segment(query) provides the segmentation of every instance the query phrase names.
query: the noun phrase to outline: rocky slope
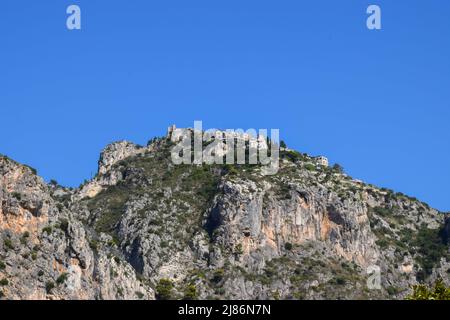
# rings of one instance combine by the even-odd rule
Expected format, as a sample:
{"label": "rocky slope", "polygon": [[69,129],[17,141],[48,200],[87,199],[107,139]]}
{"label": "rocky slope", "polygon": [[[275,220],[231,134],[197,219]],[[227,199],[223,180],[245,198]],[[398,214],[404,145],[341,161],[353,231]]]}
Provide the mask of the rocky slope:
{"label": "rocky slope", "polygon": [[[173,165],[169,152],[174,143],[168,138],[153,139],[145,148],[125,141],[107,146],[100,157],[98,175],[77,189],[64,188],[54,183],[46,184],[33,170],[6,157],[0,157],[0,298],[9,299],[312,299],[401,299],[409,292],[410,286],[419,282],[429,282],[441,276],[448,284],[450,275],[448,238],[450,221],[444,214],[413,198],[354,180],[338,170],[317,164],[310,156],[289,150],[281,151],[280,173],[272,176],[264,176],[259,165],[228,166],[224,165]],[[381,288],[367,287],[368,271],[375,266],[381,270]]]}

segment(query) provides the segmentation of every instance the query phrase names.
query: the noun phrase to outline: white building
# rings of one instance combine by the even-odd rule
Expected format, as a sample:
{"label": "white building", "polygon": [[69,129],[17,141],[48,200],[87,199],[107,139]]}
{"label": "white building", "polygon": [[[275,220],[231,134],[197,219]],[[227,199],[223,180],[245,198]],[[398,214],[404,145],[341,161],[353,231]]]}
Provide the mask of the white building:
{"label": "white building", "polygon": [[327,158],[323,156],[319,156],[314,158],[317,164],[328,167],[329,166],[329,162],[328,158]]}

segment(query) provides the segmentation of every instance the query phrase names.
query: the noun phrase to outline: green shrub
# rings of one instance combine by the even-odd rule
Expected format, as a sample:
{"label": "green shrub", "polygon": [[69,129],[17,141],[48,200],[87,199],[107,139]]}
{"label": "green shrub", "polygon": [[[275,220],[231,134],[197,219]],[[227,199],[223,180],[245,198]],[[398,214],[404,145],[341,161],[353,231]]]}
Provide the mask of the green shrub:
{"label": "green shrub", "polygon": [[6,286],[10,283],[9,282],[8,280],[4,278],[5,279],[0,280],[0,286]]}
{"label": "green shrub", "polygon": [[11,239],[4,239],[4,246],[8,249],[12,249],[10,250],[14,249],[13,243],[12,243]]}
{"label": "green shrub", "polygon": [[433,287],[429,287],[425,285],[419,285],[413,286],[413,293],[406,297],[407,300],[450,300],[450,288],[446,287],[442,279],[438,279],[435,283]]}
{"label": "green shrub", "polygon": [[44,275],[44,271],[40,270],[38,273],[39,278],[40,277]]}
{"label": "green shrub", "polygon": [[64,219],[60,219],[58,227],[63,231],[66,233],[68,232],[69,222],[67,219],[63,218]]}
{"label": "green shrub", "polygon": [[390,208],[382,207],[375,207],[371,209],[372,212],[380,216],[385,218],[387,217],[391,217],[395,215],[394,211]]}
{"label": "green shrub", "polygon": [[89,242],[89,247],[95,252],[99,251],[98,250],[98,247],[99,245],[97,240],[93,239],[92,238]]}
{"label": "green shrub", "polygon": [[416,259],[422,268],[422,272],[418,274],[418,280],[422,281],[432,273],[433,269],[440,261],[442,257],[448,257],[448,247],[445,242],[443,229],[429,229],[424,225],[422,225],[418,232],[416,239],[411,241],[411,245],[418,248],[417,251],[420,256]]}
{"label": "green shrub", "polygon": [[235,175],[239,173],[239,172],[236,167],[235,165],[226,164],[225,166],[224,164],[224,169],[226,173],[226,174],[231,175]]}
{"label": "green shrub", "polygon": [[189,284],[185,290],[184,295],[184,300],[196,300],[198,297],[196,286],[194,284]]}
{"label": "green shrub", "polygon": [[284,246],[286,250],[290,251],[291,249],[292,251],[293,245],[290,243],[289,242],[285,243],[285,246]]}
{"label": "green shrub", "polygon": [[47,226],[43,228],[42,231],[44,233],[51,234],[52,231],[52,227],[51,226]]}
{"label": "green shrub", "polygon": [[47,293],[51,293],[51,291],[55,288],[55,284],[51,281],[47,281],[49,282],[46,282],[45,286],[46,290]]}
{"label": "green shrub", "polygon": [[22,235],[20,239],[21,244],[24,245],[26,244],[30,236],[30,233],[27,231],[25,231]]}
{"label": "green shrub", "polygon": [[26,167],[29,169],[30,169],[31,172],[35,175],[37,175],[38,174],[36,169],[28,165],[23,165]]}
{"label": "green shrub", "polygon": [[378,239],[380,240],[376,240],[376,244],[382,249],[386,249],[389,246],[390,242],[386,239]]}
{"label": "green shrub", "polygon": [[208,202],[215,195],[219,181],[217,177],[213,175],[209,168],[205,166],[206,167],[200,168],[196,168],[198,167],[193,168],[191,174],[189,178],[190,183],[194,185],[192,186],[197,189],[197,194],[201,196],[204,201]]}
{"label": "green shrub", "polygon": [[295,162],[302,161],[306,160],[306,157],[300,153],[295,151],[281,151],[280,154],[281,158],[284,158],[290,160],[291,162]]}
{"label": "green shrub", "polygon": [[67,279],[68,277],[68,273],[63,273],[57,278],[56,283],[59,285],[63,284]]}
{"label": "green shrub", "polygon": [[6,268],[6,264],[2,261],[0,259],[0,270],[4,270]]}
{"label": "green shrub", "polygon": [[19,201],[21,201],[22,197],[22,196],[21,194],[17,192],[13,192],[12,195],[13,197]]}
{"label": "green shrub", "polygon": [[157,285],[156,287],[157,297],[160,300],[171,300],[173,297],[173,290],[174,286],[171,280],[167,279],[161,279]]}
{"label": "green shrub", "polygon": [[237,244],[239,245],[236,245],[235,249],[235,253],[240,255],[243,254],[244,250],[243,252],[243,248],[242,244]]}
{"label": "green shrub", "polygon": [[343,174],[344,172],[344,168],[339,164],[337,163],[333,165],[332,170],[332,171],[336,173]]}

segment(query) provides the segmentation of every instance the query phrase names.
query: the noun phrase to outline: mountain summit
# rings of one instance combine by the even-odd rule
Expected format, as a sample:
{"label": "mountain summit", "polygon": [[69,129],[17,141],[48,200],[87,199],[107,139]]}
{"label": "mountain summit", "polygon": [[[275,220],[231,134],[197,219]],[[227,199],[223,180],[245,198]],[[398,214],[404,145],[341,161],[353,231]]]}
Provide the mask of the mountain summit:
{"label": "mountain summit", "polygon": [[448,243],[450,218],[414,198],[353,179],[344,173],[339,166],[328,167],[322,158],[317,158],[281,147],[278,173],[274,175],[264,175],[260,164],[252,165],[176,165],[170,160],[174,142],[170,134],[166,137],[152,139],[146,147],[123,141],[111,144],[101,152],[97,176],[76,189],[61,187],[55,181],[48,184],[31,169],[4,156],[0,157],[0,298],[9,299],[401,299],[410,292],[411,286],[421,282],[428,283],[440,278],[449,283],[450,257]]}

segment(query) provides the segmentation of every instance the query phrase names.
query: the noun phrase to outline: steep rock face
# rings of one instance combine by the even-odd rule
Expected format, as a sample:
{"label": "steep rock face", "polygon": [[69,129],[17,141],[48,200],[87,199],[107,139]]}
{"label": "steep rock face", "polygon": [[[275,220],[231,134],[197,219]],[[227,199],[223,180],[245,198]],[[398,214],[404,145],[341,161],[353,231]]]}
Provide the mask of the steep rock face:
{"label": "steep rock face", "polygon": [[98,174],[95,178],[81,186],[79,191],[73,195],[73,201],[77,201],[87,197],[91,198],[94,197],[108,186],[115,185],[122,179],[122,174],[110,170],[112,166],[122,160],[135,155],[145,153],[148,149],[127,141],[120,141],[108,145],[101,153],[98,163]]}
{"label": "steep rock face", "polygon": [[119,142],[113,143],[107,146],[102,152],[100,156],[99,164],[99,168],[98,170],[99,174],[104,174],[116,163],[121,160],[139,153],[143,152],[143,148],[133,143],[126,141],[121,141]]}
{"label": "steep rock face", "polygon": [[17,232],[22,232],[34,230],[42,223],[48,220],[49,215],[52,215],[52,209],[50,205],[51,200],[43,180],[33,174],[32,169],[18,164],[3,157],[0,157],[0,199],[2,199],[0,210],[0,228],[7,228]]}
{"label": "steep rock face", "polygon": [[[438,277],[449,280],[448,218],[420,201],[392,191],[365,184],[331,168],[318,164],[315,158],[287,149],[281,152],[280,172],[272,176],[265,176],[260,165],[229,166],[225,165],[174,165],[171,160],[172,131],[166,139],[155,139],[145,149],[124,141],[106,147],[100,158],[98,175],[77,190],[47,185],[28,168],[5,159],[0,162],[1,179],[0,190],[1,207],[0,218],[0,278],[8,279],[9,284],[0,289],[4,297],[30,299],[153,299],[155,290],[158,298],[305,299],[362,299],[403,298],[414,283],[432,281]],[[368,272],[374,268],[380,270],[380,287],[368,288]],[[173,289],[163,293],[160,284],[173,283]]]}
{"label": "steep rock face", "polygon": [[248,264],[256,256],[252,254],[260,250],[266,252],[265,258],[269,259],[283,255],[285,243],[299,246],[310,241],[319,241],[326,242],[341,256],[362,266],[367,266],[378,257],[379,253],[375,244],[375,238],[371,232],[368,222],[367,211],[360,203],[339,203],[330,199],[328,194],[322,194],[321,190],[307,191],[300,185],[291,185],[284,198],[279,199],[273,191],[274,186],[267,182],[259,189],[254,182],[248,183],[244,181],[227,182],[223,186],[223,196],[218,198],[211,212],[211,224],[215,225],[216,241],[226,247],[241,247]]}
{"label": "steep rock face", "polygon": [[[119,299],[155,298],[152,290],[137,280],[133,268],[125,262],[117,261],[105,250],[93,250],[86,228],[62,203],[52,197],[52,190],[30,168],[20,165],[5,157],[0,157],[0,199],[1,203],[0,214],[0,278],[3,284],[0,288],[1,296],[10,299]],[[114,274],[113,280],[110,274]]]}

